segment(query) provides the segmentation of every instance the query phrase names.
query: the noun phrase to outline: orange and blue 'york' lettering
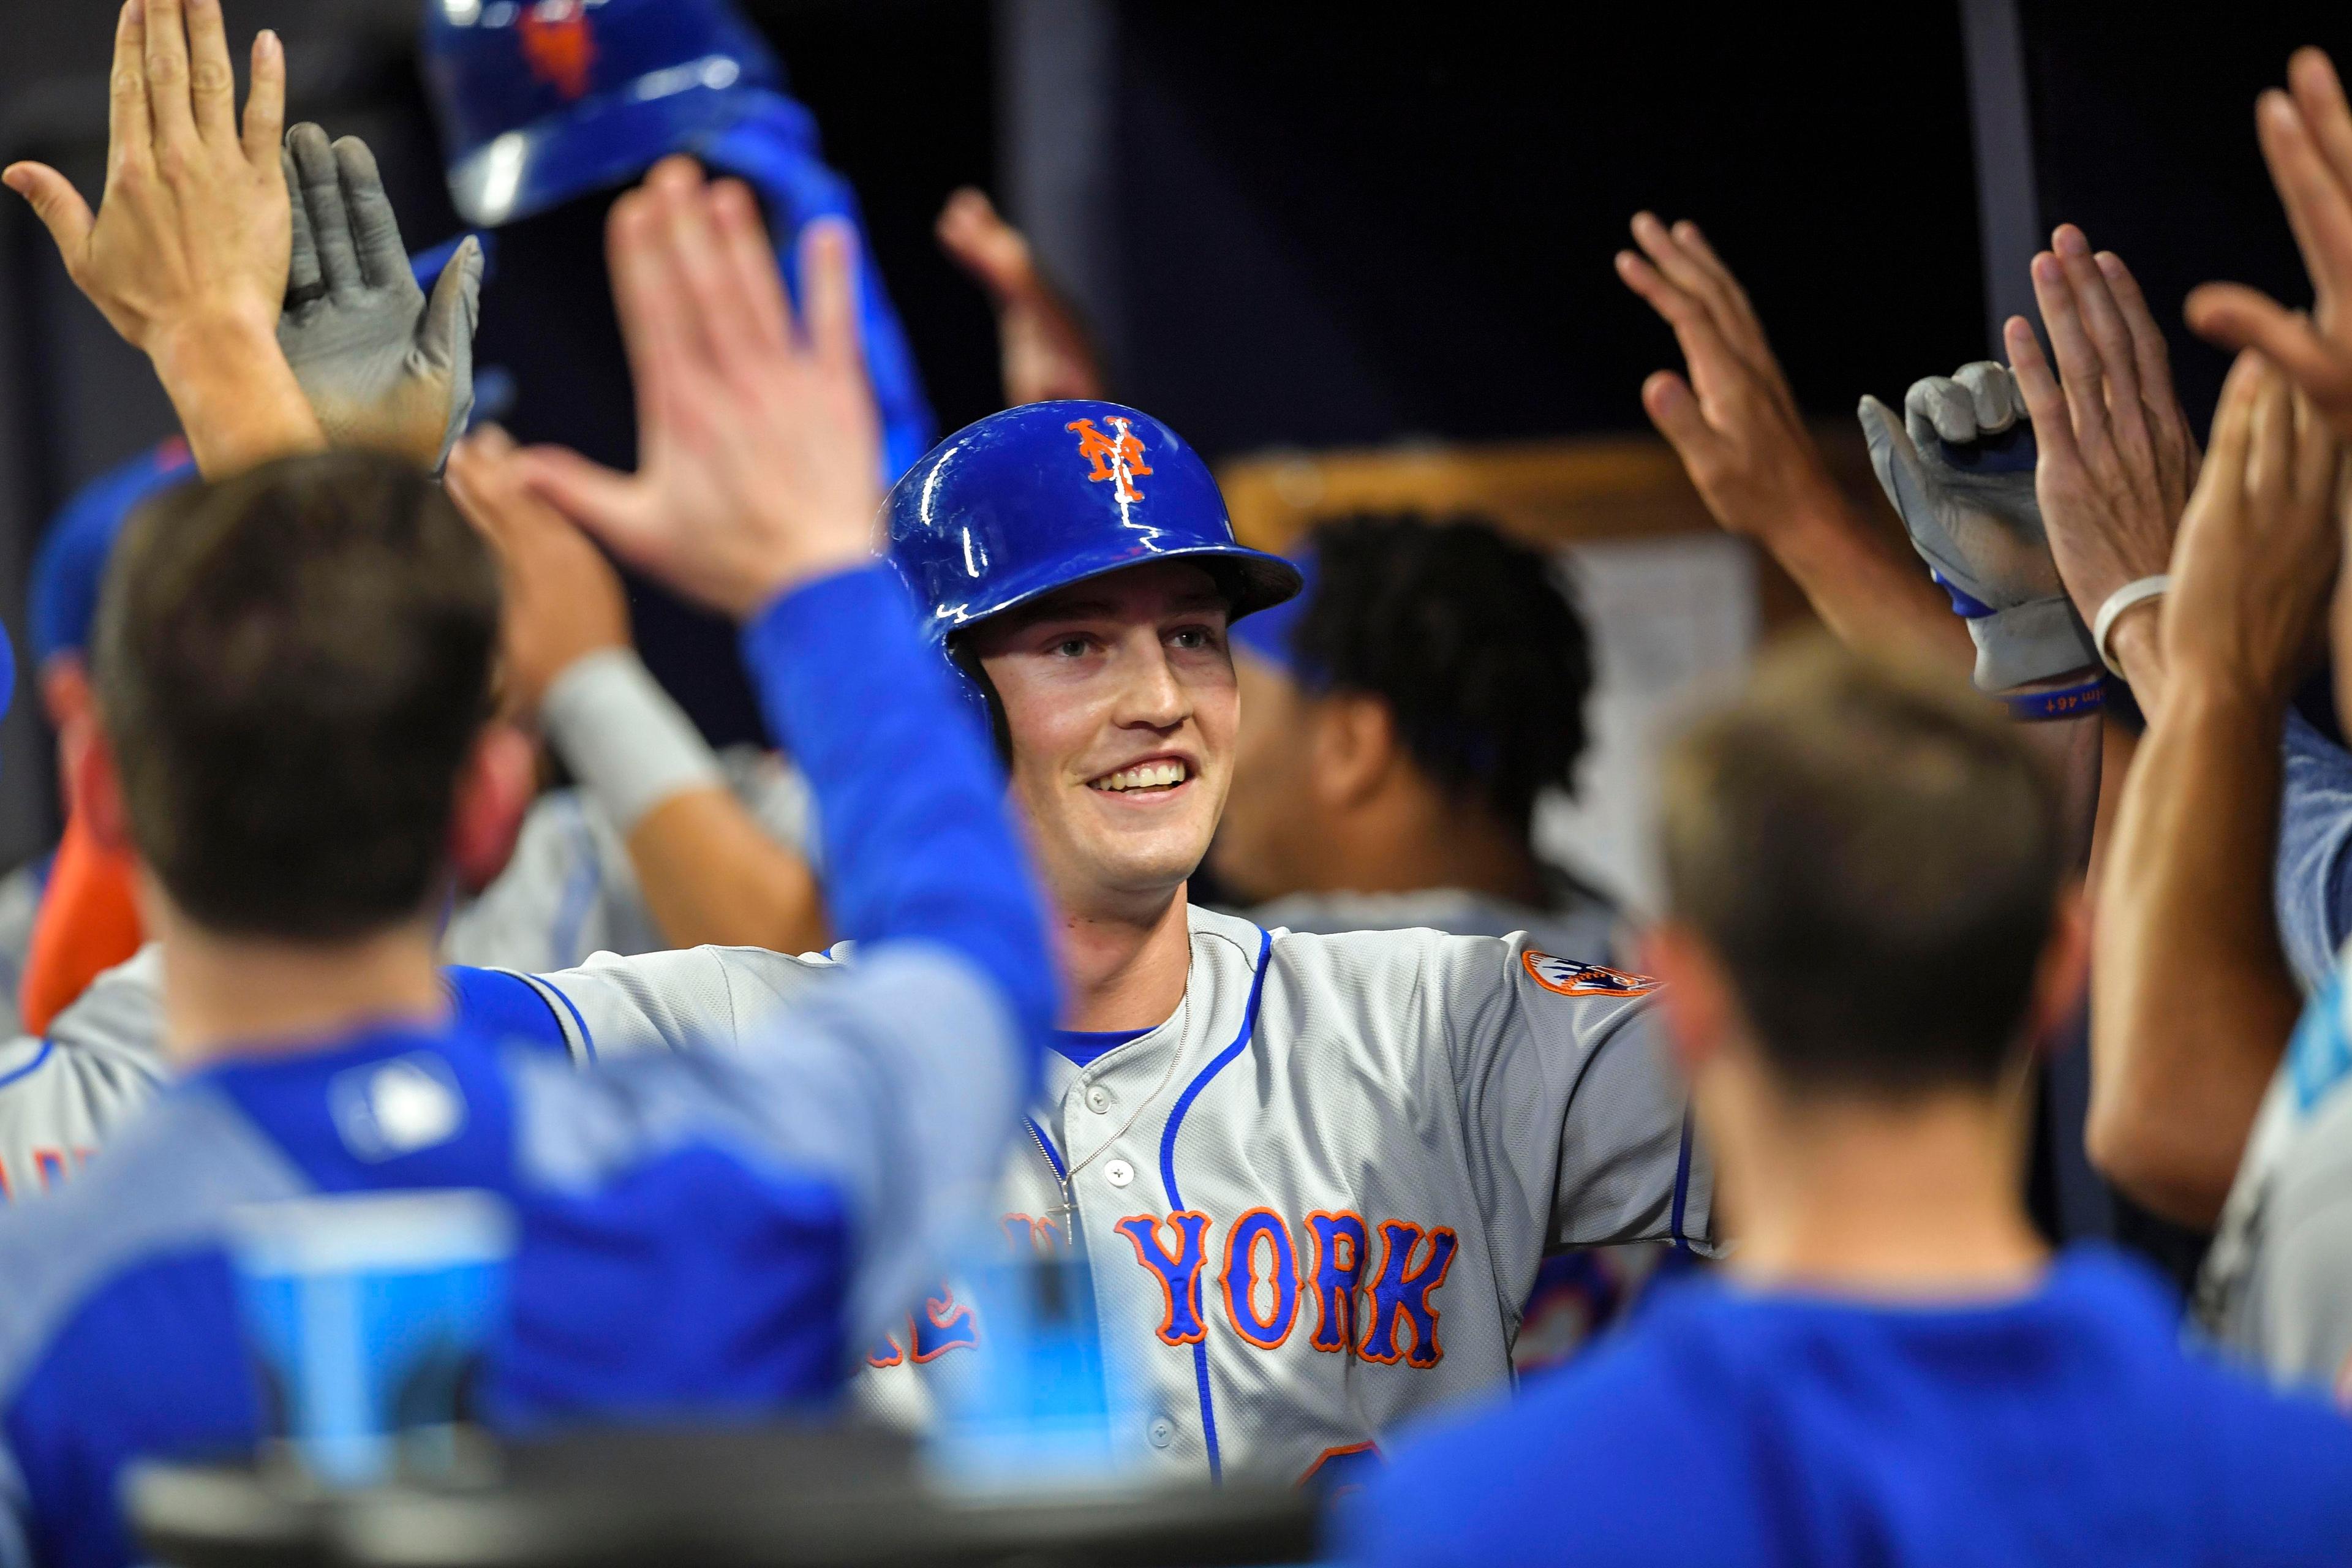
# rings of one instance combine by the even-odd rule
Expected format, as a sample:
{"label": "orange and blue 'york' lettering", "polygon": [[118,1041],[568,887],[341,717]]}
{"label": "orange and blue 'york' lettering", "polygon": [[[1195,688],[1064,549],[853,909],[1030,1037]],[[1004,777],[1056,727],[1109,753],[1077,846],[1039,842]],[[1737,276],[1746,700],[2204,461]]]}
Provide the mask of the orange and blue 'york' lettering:
{"label": "orange and blue 'york' lettering", "polygon": [[1002,1215],[1001,1222],[1008,1245],[1017,1249],[1025,1245],[1039,1253],[1051,1254],[1057,1252],[1060,1247],[1060,1227],[1054,1219],[1016,1213],[1008,1213]]}
{"label": "orange and blue 'york' lettering", "polygon": [[898,1366],[911,1355],[916,1363],[927,1363],[954,1349],[977,1347],[981,1338],[971,1309],[956,1301],[951,1285],[942,1284],[940,1295],[926,1298],[921,1310],[908,1316],[903,1337],[896,1333],[886,1336],[866,1356],[867,1364],[877,1367]]}
{"label": "orange and blue 'york' lettering", "polygon": [[[1293,1239],[1286,1222],[1272,1209],[1258,1206],[1243,1214],[1228,1232],[1224,1265],[1220,1282],[1229,1321],[1242,1339],[1261,1349],[1276,1349],[1286,1342],[1295,1323],[1299,1307],[1298,1278]],[[1262,1242],[1272,1252],[1266,1279],[1272,1289],[1271,1311],[1262,1317],[1257,1313],[1258,1255]]]}
{"label": "orange and blue 'york' lettering", "polygon": [[[1371,1288],[1370,1323],[1358,1352],[1366,1360],[1391,1364],[1402,1358],[1416,1368],[1434,1367],[1442,1358],[1443,1349],[1438,1338],[1438,1311],[1428,1300],[1442,1283],[1458,1247],[1458,1239],[1452,1228],[1438,1226],[1428,1230],[1429,1250],[1418,1268],[1409,1267],[1423,1235],[1421,1226],[1391,1219],[1380,1226],[1384,1247],[1382,1264]],[[1401,1322],[1410,1342],[1409,1349],[1401,1347],[1399,1331]]]}
{"label": "orange and blue 'york' lettering", "polygon": [[1176,1231],[1180,1243],[1172,1254],[1161,1247],[1159,1235],[1161,1220],[1153,1215],[1136,1215],[1120,1220],[1115,1228],[1128,1236],[1135,1248],[1139,1262],[1154,1275],[1163,1289],[1166,1309],[1157,1335],[1168,1345],[1201,1343],[1205,1336],[1199,1280],[1205,1262],[1204,1238],[1210,1216],[1197,1211],[1182,1211],[1168,1215],[1165,1222]]}
{"label": "orange and blue 'york' lettering", "polygon": [[1334,1353],[1350,1351],[1356,1338],[1356,1302],[1369,1243],[1369,1231],[1363,1217],[1349,1210],[1337,1213],[1318,1211],[1307,1215],[1307,1225],[1314,1239],[1316,1257],[1314,1287],[1317,1307],[1317,1325],[1310,1341],[1315,1349]]}
{"label": "orange and blue 'york' lettering", "polygon": [[978,1345],[979,1337],[971,1308],[956,1302],[951,1287],[943,1287],[942,1295],[927,1299],[921,1310],[910,1315],[913,1361],[924,1364],[952,1350]]}

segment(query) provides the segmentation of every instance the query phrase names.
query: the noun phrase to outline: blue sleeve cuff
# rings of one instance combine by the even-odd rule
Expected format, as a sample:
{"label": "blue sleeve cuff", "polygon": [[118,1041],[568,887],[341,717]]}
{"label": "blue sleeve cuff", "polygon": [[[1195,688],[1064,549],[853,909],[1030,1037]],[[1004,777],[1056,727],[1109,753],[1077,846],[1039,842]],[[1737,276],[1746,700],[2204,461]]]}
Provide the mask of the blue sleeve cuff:
{"label": "blue sleeve cuff", "polygon": [[516,975],[495,970],[453,965],[442,971],[459,1022],[478,1033],[494,1039],[520,1040],[558,1055],[569,1057],[570,1049],[560,1023],[543,994]]}

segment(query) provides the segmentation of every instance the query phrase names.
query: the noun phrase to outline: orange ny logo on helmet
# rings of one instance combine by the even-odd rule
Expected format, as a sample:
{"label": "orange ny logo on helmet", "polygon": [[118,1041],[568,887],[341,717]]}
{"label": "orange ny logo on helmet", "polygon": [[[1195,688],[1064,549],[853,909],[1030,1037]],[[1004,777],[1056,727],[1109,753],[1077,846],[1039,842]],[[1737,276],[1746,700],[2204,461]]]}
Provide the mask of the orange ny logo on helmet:
{"label": "orange ny logo on helmet", "polygon": [[1093,463],[1089,482],[1115,482],[1117,499],[1123,503],[1139,500],[1143,497],[1132,485],[1133,477],[1150,475],[1154,471],[1144,463],[1144,447],[1131,433],[1129,419],[1113,415],[1106,421],[1118,432],[1114,437],[1097,429],[1089,417],[1067,423],[1066,429],[1079,434],[1078,455]]}
{"label": "orange ny logo on helmet", "polygon": [[531,76],[556,88],[567,100],[577,100],[587,94],[595,51],[583,0],[536,0],[523,8],[519,20],[520,41]]}

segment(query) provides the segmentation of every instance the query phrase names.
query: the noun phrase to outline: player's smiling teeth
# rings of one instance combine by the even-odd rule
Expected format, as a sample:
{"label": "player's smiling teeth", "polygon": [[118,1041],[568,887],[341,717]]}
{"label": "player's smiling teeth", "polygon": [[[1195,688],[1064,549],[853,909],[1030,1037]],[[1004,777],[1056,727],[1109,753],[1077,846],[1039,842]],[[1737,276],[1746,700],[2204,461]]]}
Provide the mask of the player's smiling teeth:
{"label": "player's smiling teeth", "polygon": [[1144,763],[1111,773],[1089,782],[1088,787],[1098,791],[1119,792],[1171,787],[1186,781],[1189,775],[1186,765],[1181,762],[1171,761]]}

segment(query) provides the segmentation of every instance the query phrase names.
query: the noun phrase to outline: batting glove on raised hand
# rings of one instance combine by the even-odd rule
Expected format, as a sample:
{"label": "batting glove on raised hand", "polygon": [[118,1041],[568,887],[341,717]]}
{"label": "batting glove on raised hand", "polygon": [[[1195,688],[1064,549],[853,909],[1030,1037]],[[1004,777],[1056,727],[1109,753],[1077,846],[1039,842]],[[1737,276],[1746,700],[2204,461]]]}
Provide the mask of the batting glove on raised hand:
{"label": "batting glove on raised hand", "polygon": [[2049,548],[2035,489],[2036,448],[2021,396],[2009,370],[1995,362],[1976,362],[1948,377],[1925,377],[1907,390],[1903,421],[1874,396],[1862,398],[1859,414],[1874,471],[1916,549],[1965,619],[1978,650],[1974,683],[1987,692],[2004,689],[2097,664],[2090,636],[2068,598]]}
{"label": "batting glove on raised hand", "polygon": [[366,144],[350,136],[331,143],[320,127],[305,122],[289,132],[283,153],[292,210],[291,266],[278,334],[280,345],[333,445],[390,447],[439,470],[473,406],[473,342],[482,272],[481,244],[469,236],[448,262],[429,300],[415,280],[378,167]]}

